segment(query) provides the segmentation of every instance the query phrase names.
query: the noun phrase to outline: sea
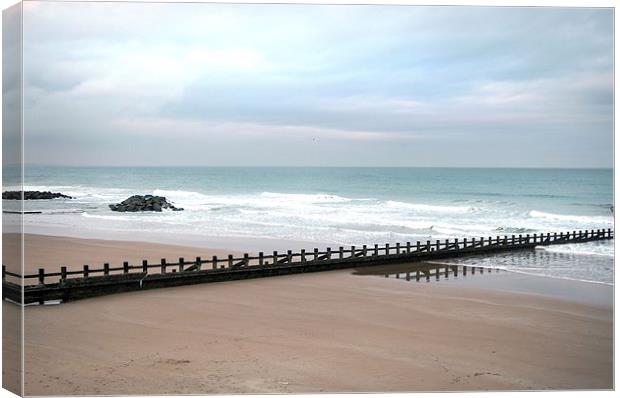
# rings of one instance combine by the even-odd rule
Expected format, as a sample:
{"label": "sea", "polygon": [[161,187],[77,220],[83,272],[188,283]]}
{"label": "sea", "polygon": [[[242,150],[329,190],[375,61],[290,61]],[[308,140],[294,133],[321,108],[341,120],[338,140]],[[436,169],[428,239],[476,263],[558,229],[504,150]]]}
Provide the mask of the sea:
{"label": "sea", "polygon": [[[229,239],[231,249],[272,250],[273,242],[289,242],[289,248],[380,244],[421,240],[572,231],[586,229],[613,228],[613,169],[396,168],[264,167],[90,167],[26,166],[24,189],[61,192],[75,198],[25,202],[25,210],[43,212],[24,216],[25,232],[97,238],[127,238],[179,243],[214,240],[222,248]],[[524,273],[613,284],[614,241],[597,242],[540,247],[530,252],[450,260],[456,263],[475,263]],[[185,208],[182,212],[164,211],[160,213],[119,213],[111,211],[108,206],[135,194],[164,196],[178,207]]]}

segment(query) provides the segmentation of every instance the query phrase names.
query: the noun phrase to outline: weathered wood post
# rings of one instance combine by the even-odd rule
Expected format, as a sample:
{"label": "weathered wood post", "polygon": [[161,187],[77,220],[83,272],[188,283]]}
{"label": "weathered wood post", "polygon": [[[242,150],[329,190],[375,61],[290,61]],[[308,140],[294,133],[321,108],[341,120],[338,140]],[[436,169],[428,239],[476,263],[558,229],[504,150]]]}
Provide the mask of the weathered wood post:
{"label": "weathered wood post", "polygon": [[167,264],[166,263],[166,259],[164,258],[163,257],[160,261],[160,270],[161,274],[165,274],[166,272],[166,268]]}
{"label": "weathered wood post", "polygon": [[390,249],[390,245],[391,244],[387,243],[385,245],[385,254],[386,256],[389,255]]}
{"label": "weathered wood post", "polygon": [[[66,281],[67,277],[67,268],[66,266],[62,266],[61,269],[61,275],[60,279],[61,283],[64,283]],[[107,264],[104,264],[104,271],[105,269],[105,265]],[[108,266],[109,268],[109,265]]]}
{"label": "weathered wood post", "polygon": [[379,246],[378,244],[374,244],[374,251],[373,255],[376,256],[380,255],[379,254]]}
{"label": "weathered wood post", "polygon": [[232,254],[229,254],[228,257],[228,268],[233,268],[234,264],[234,258]]}
{"label": "weathered wood post", "polygon": [[[243,260],[243,266],[248,267],[249,265],[249,253],[244,253]],[[291,251],[288,252],[289,256],[288,259],[290,263],[291,260]]]}
{"label": "weathered wood post", "polygon": [[355,256],[356,248],[355,246],[351,246],[351,256],[349,257],[354,258]]}
{"label": "weathered wood post", "polygon": [[445,267],[445,276],[443,276],[447,279],[449,276],[449,268],[447,264]]}
{"label": "weathered wood post", "polygon": [[213,257],[212,255],[212,269],[217,269],[218,259],[218,257],[214,255]]}
{"label": "weathered wood post", "polygon": [[430,240],[427,240],[426,245],[426,251],[429,252],[431,251],[431,244]]}
{"label": "weathered wood post", "polygon": [[344,247],[340,246],[339,249],[339,259],[343,259],[344,257]]}
{"label": "weathered wood post", "polygon": [[546,240],[547,242],[551,242],[551,234],[549,233],[547,233]]}
{"label": "weathered wood post", "polygon": [[436,245],[435,243],[436,249],[434,250],[439,251],[440,249],[440,240],[436,240]]}
{"label": "weathered wood post", "polygon": [[123,273],[126,274],[129,272],[129,263],[125,261],[124,263],[123,261]]}
{"label": "weathered wood post", "polygon": [[436,268],[435,269],[435,277],[436,281],[439,281],[440,279],[440,268],[438,267]]}
{"label": "weathered wood post", "polygon": [[401,250],[400,246],[401,246],[399,242],[397,242],[396,245],[396,254],[400,254],[400,248]]}
{"label": "weathered wood post", "polygon": [[527,234],[526,237],[525,243],[528,244],[530,243],[530,234]]}
{"label": "weathered wood post", "polygon": [[[331,251],[331,247],[328,247],[326,250],[326,259],[329,260],[331,259],[332,252]],[[364,244],[364,254],[366,250],[366,247]]]}
{"label": "weathered wood post", "polygon": [[[303,263],[307,262],[306,261],[306,254],[305,249],[301,249],[300,252],[300,257],[301,257],[300,261]],[[342,255],[342,251],[341,252],[341,257]],[[342,247],[340,248],[342,249]]]}
{"label": "weathered wood post", "polygon": [[408,242],[406,242],[406,252],[408,255],[411,251],[411,244],[408,240]]}
{"label": "weathered wood post", "polygon": [[184,270],[184,259],[185,258],[181,257],[179,259],[179,272],[183,272]]}
{"label": "weathered wood post", "polygon": [[463,240],[463,248],[465,249],[467,248],[468,240],[469,239],[465,238]]}
{"label": "weathered wood post", "polygon": [[[104,263],[103,268],[104,276],[108,276],[109,274],[109,263]],[[66,271],[66,266],[65,269]]]}
{"label": "weathered wood post", "polygon": [[514,246],[515,244],[515,235],[512,235],[511,238],[511,246]]}
{"label": "weathered wood post", "polygon": [[274,266],[277,265],[278,259],[278,251],[273,251],[273,264]]}
{"label": "weathered wood post", "polygon": [[608,228],[607,231],[607,236],[610,237],[611,237],[611,228]]}
{"label": "weathered wood post", "polygon": [[445,245],[444,249],[447,250],[448,250],[449,246],[449,240],[447,239],[445,239]]}
{"label": "weathered wood post", "polygon": [[261,250],[261,252],[259,252],[259,256],[257,257],[259,257],[258,262],[259,260],[259,265],[260,267],[264,266],[264,254]]}
{"label": "weathered wood post", "polygon": [[417,241],[416,244],[416,253],[419,253],[420,251],[420,241]]}
{"label": "weathered wood post", "polygon": [[492,238],[490,235],[488,238],[488,246],[491,246],[492,244]]}
{"label": "weathered wood post", "polygon": [[420,280],[420,270],[416,270],[416,282],[419,282]]}
{"label": "weathered wood post", "polygon": [[316,261],[318,258],[318,252],[319,252],[318,248],[314,248],[313,256],[314,258],[312,259]]}
{"label": "weathered wood post", "polygon": [[45,276],[45,272],[44,268],[39,268],[38,271],[38,282],[40,285],[44,285]]}
{"label": "weathered wood post", "polygon": [[522,244],[522,240],[523,240],[522,234],[519,234],[518,237],[518,244],[520,245]]}
{"label": "weathered wood post", "polygon": [[467,266],[464,265],[463,268],[463,276],[466,276],[467,274]]}
{"label": "weathered wood post", "polygon": [[84,278],[88,278],[89,276],[89,266],[87,265],[83,265],[83,276]]}
{"label": "weathered wood post", "polygon": [[287,252],[287,262],[290,263],[292,262],[292,252],[293,251],[289,250]]}
{"label": "weathered wood post", "polygon": [[453,274],[456,279],[458,276],[458,266],[453,266]]}
{"label": "weathered wood post", "polygon": [[367,245],[363,245],[362,248],[362,256],[365,257],[367,256]]}
{"label": "weathered wood post", "polygon": [[201,270],[202,264],[202,262],[201,257],[196,257],[196,263],[195,261],[196,266],[196,270]]}

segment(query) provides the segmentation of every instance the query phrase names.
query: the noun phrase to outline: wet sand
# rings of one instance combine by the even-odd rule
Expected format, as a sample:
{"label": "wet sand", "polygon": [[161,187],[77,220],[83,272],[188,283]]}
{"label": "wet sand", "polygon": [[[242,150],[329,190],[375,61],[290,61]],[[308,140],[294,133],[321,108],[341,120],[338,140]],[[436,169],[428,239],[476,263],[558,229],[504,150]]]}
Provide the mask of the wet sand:
{"label": "wet sand", "polygon": [[[411,283],[402,279],[356,275],[348,270],[189,286],[113,295],[57,305],[27,307],[25,313],[25,341],[26,395],[224,393],[432,391],[562,389],[612,389],[612,304],[545,293],[552,291],[570,292],[578,282],[539,278],[544,291],[526,292],[517,286],[532,285],[528,280],[509,273],[487,275],[515,288],[496,289],[446,280],[435,283]],[[80,246],[82,255],[102,256],[101,249],[109,256],[127,250],[127,243],[105,241],[105,248],[70,238],[62,248],[54,238],[39,237],[42,248],[51,256]],[[159,245],[155,258],[173,249]],[[607,296],[610,287],[600,286],[598,295]],[[488,276],[475,276],[480,282]]]}

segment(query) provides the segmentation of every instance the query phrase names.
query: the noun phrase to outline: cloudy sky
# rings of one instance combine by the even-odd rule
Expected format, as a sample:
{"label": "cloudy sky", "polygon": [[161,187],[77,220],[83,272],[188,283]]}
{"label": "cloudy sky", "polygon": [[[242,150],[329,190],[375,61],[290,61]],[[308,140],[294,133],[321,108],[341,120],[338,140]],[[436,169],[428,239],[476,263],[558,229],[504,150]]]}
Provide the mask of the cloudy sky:
{"label": "cloudy sky", "polygon": [[613,130],[613,13],[608,9],[364,6],[87,3],[26,3],[24,11],[24,46],[26,158],[29,163],[84,165],[225,165],[557,167],[611,167]]}

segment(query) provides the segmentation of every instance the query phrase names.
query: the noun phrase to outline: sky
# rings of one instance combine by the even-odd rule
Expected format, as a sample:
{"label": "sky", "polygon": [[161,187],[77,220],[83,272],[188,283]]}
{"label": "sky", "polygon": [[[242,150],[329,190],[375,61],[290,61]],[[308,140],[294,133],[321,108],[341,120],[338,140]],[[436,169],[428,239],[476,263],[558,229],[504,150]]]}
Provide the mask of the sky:
{"label": "sky", "polygon": [[613,167],[613,14],[611,9],[549,8],[204,4],[60,3],[24,3],[24,105],[25,156],[27,163],[77,165],[342,166],[484,167]]}

